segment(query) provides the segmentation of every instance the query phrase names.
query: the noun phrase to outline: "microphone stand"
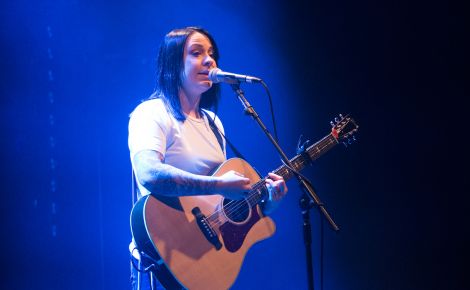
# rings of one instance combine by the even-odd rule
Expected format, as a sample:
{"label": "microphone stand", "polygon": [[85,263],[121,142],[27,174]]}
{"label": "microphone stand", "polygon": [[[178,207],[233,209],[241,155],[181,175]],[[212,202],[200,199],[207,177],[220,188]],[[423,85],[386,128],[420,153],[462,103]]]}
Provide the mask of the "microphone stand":
{"label": "microphone stand", "polygon": [[240,87],[240,81],[235,81],[230,84],[244,108],[245,114],[250,115],[258,124],[279,153],[284,164],[293,172],[296,177],[303,192],[303,194],[300,200],[300,206],[303,218],[304,241],[306,249],[308,288],[310,290],[314,290],[314,281],[312,256],[311,245],[311,229],[309,211],[315,205],[323,217],[327,220],[334,231],[339,231],[339,227],[335,223],[327,211],[311,185],[311,183],[307,183],[299,173],[292,169],[290,161],[277,142],[270,133],[254,109],[244,96],[244,93]]}

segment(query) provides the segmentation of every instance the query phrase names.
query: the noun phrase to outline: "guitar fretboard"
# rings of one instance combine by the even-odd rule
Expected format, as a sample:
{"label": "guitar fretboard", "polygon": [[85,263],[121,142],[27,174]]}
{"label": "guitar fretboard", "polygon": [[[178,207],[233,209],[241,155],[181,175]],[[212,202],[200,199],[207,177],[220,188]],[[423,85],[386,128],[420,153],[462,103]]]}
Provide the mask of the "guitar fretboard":
{"label": "guitar fretboard", "polygon": [[[296,156],[290,160],[291,166],[294,170],[298,172],[325,153],[338,144],[338,140],[330,133],[330,134],[326,136],[314,144],[308,147],[304,153]],[[267,176],[259,181],[253,186],[247,199],[250,204],[250,206],[254,206],[259,203],[266,198],[267,192],[265,184],[265,180]],[[281,166],[272,172],[283,177],[286,181],[291,178],[295,173],[285,165],[281,165]]]}

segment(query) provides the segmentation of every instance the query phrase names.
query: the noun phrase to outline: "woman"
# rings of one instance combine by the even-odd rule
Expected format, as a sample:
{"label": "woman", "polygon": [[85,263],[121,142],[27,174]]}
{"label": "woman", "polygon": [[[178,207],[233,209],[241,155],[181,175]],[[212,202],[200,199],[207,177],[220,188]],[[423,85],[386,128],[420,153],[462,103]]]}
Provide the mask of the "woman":
{"label": "woman", "polygon": [[[203,29],[194,27],[173,30],[166,35],[161,45],[157,62],[157,89],[150,99],[140,104],[131,115],[129,126],[129,145],[131,161],[141,196],[151,194],[157,197],[167,196],[172,197],[183,196],[220,194],[229,199],[239,200],[244,198],[246,193],[250,188],[250,180],[239,173],[232,170],[220,176],[209,176],[211,171],[226,160],[225,143],[211,128],[209,118],[213,120],[219,131],[223,133],[223,127],[218,117],[208,109],[217,106],[219,94],[219,84],[213,84],[208,77],[209,70],[216,68],[219,56],[217,46],[211,35]],[[270,173],[266,183],[269,190],[269,199],[263,207],[264,212],[268,212],[275,208],[276,204],[287,192],[284,180],[280,176]],[[133,289],[150,289],[148,273],[137,279],[137,272],[134,267],[133,272]]]}

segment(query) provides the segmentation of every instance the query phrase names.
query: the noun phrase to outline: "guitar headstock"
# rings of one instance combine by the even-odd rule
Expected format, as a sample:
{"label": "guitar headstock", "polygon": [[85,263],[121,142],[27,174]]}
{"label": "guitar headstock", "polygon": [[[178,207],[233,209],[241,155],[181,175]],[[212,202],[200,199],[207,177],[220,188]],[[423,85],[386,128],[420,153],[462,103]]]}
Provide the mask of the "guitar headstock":
{"label": "guitar headstock", "polygon": [[329,122],[332,126],[332,134],[338,141],[343,143],[346,146],[356,140],[354,135],[358,130],[359,127],[353,119],[347,115],[345,116],[339,113],[339,117],[335,117],[334,121]]}

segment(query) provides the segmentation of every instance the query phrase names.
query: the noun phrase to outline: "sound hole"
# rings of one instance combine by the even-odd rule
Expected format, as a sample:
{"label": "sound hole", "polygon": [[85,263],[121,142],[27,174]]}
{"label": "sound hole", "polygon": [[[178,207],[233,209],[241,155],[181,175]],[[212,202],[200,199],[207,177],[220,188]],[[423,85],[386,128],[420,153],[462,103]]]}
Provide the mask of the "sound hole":
{"label": "sound hole", "polygon": [[236,200],[224,199],[223,204],[223,206],[224,212],[228,219],[232,221],[232,222],[239,223],[245,221],[249,216],[250,212],[250,208],[249,203],[245,200]]}

